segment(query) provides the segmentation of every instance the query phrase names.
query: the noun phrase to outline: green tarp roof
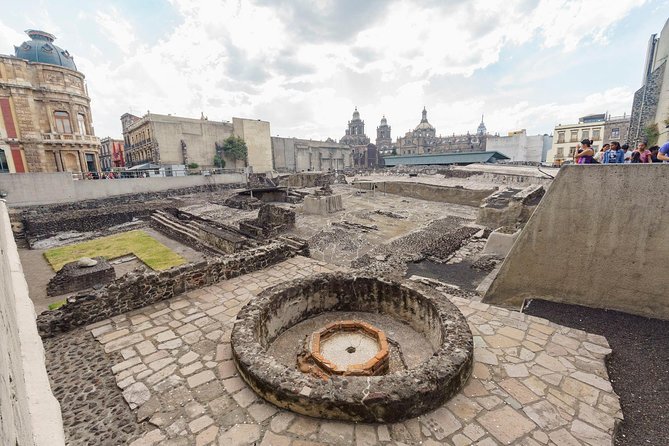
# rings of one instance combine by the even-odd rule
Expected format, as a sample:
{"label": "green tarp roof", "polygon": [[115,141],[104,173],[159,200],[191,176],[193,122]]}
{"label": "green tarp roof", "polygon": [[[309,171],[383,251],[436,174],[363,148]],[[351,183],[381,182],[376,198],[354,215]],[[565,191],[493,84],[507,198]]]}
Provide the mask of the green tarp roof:
{"label": "green tarp roof", "polygon": [[408,165],[437,165],[460,164],[487,163],[493,163],[502,160],[507,160],[511,158],[499,152],[495,151],[487,151],[483,152],[442,153],[433,154],[392,156],[384,157],[385,166]]}

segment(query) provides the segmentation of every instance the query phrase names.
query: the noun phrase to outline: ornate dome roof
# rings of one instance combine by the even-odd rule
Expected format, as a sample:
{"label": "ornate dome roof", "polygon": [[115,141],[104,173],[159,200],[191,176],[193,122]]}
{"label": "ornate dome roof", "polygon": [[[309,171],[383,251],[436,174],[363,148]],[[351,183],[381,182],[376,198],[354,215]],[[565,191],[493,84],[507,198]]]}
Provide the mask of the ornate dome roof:
{"label": "ornate dome roof", "polygon": [[384,114],[381,120],[380,125],[381,126],[387,126],[387,120]]}
{"label": "ornate dome roof", "polygon": [[422,118],[420,123],[416,126],[415,130],[435,130],[435,128],[428,122],[427,117],[427,112],[425,106],[422,112]]}
{"label": "ornate dome roof", "polygon": [[24,42],[18,47],[15,46],[15,56],[32,62],[36,62],[60,66],[73,70],[77,70],[76,66],[72,57],[69,52],[53,44],[55,36],[49,33],[38,30],[27,30],[26,33],[32,39]]}
{"label": "ornate dome roof", "polygon": [[360,114],[357,109],[357,107],[355,107],[352,120],[355,121],[361,120],[360,119]]}

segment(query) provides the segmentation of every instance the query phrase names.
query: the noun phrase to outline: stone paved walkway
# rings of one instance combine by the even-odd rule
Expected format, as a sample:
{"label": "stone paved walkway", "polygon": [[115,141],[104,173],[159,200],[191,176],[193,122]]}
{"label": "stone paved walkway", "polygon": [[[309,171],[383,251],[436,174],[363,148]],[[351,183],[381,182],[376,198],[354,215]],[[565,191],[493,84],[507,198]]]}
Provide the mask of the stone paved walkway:
{"label": "stone paved walkway", "polygon": [[225,446],[260,444],[273,446],[415,444],[495,445],[499,444],[550,445],[610,445],[616,420],[621,418],[619,402],[608,379],[603,357],[611,351],[605,338],[554,324],[542,319],[455,297],[449,297],[466,316],[474,335],[475,361],[473,375],[459,395],[431,413],[398,424],[374,425],[325,421],[297,415],[264,402],[239,378],[232,360],[229,338],[235,315],[248,300],[265,288],[287,280],[337,268],[307,258],[297,257],[265,270],[243,276],[131,313],[113,318],[87,327],[108,352],[120,352],[121,357],[112,370],[128,404],[137,412],[138,421],[147,420],[157,427],[133,441],[130,446],[218,445]]}

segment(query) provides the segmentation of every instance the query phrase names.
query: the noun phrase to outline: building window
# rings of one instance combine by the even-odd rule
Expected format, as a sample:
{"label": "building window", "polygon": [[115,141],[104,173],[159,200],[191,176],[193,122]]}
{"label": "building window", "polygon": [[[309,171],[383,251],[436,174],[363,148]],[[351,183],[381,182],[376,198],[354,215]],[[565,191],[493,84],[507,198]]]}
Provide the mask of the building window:
{"label": "building window", "polygon": [[563,147],[559,147],[558,149],[557,147],[557,154],[556,159],[564,159],[564,149]]}
{"label": "building window", "polygon": [[611,133],[611,138],[614,139],[618,139],[620,136],[620,129],[618,128],[612,128]]}
{"label": "building window", "polygon": [[569,156],[572,157],[575,155],[576,151],[576,147],[575,146],[571,146],[573,147],[570,147]]}
{"label": "building window", "polygon": [[592,137],[593,141],[598,141],[601,139],[600,130],[601,129],[593,129],[593,133]]}
{"label": "building window", "polygon": [[68,113],[63,111],[55,111],[54,116],[56,128],[56,133],[67,134],[72,134],[72,129],[70,119]]}
{"label": "building window", "polygon": [[582,131],[582,138],[585,139],[589,139],[590,132],[589,129],[585,129],[583,130]]}
{"label": "building window", "polygon": [[77,114],[79,134],[81,135],[85,135],[87,134],[86,129],[85,119],[85,115],[84,115],[80,113],[78,115]]}
{"label": "building window", "polygon": [[558,134],[558,143],[564,143],[565,141],[565,132],[563,131],[559,131]]}
{"label": "building window", "polygon": [[88,172],[94,172],[96,171],[95,158],[93,154],[85,154],[87,167]]}
{"label": "building window", "polygon": [[6,156],[4,150],[0,149],[0,173],[9,173],[9,168]]}
{"label": "building window", "polygon": [[578,130],[572,130],[570,136],[570,142],[574,142],[578,141]]}

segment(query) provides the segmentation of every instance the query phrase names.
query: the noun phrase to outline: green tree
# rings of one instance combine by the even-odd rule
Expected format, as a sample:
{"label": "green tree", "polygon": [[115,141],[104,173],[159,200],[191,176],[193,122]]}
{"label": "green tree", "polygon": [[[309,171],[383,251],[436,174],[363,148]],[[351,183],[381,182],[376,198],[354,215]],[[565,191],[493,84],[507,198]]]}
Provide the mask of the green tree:
{"label": "green tree", "polygon": [[644,128],[643,132],[645,136],[648,146],[652,146],[656,144],[658,140],[659,136],[659,132],[658,127],[656,124],[652,124]]}
{"label": "green tree", "polygon": [[217,153],[214,157],[214,163],[215,167],[221,168],[225,168],[226,163],[222,156],[218,154]]}
{"label": "green tree", "polygon": [[222,148],[223,152],[228,156],[234,160],[243,160],[246,162],[248,154],[248,149],[244,140],[237,136],[231,136],[224,140]]}

